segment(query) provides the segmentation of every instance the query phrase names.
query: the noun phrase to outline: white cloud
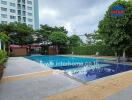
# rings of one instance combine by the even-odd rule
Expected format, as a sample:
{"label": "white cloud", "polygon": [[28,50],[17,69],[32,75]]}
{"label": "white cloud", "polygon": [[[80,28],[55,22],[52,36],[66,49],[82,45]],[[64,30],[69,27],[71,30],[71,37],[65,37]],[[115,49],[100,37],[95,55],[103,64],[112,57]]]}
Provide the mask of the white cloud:
{"label": "white cloud", "polygon": [[113,1],[117,1],[115,0],[40,0],[40,24],[47,24],[51,26],[64,26],[68,31],[70,35],[76,32],[78,34],[90,33],[94,31],[95,30],[97,30],[99,21],[102,19],[108,7]]}
{"label": "white cloud", "polygon": [[73,32],[72,26],[70,22],[66,22],[64,26],[67,30],[69,32]]}
{"label": "white cloud", "polygon": [[53,18],[54,19],[58,17],[59,16],[59,12],[55,10],[47,8],[43,8],[45,9],[40,10],[40,19],[45,18]]}

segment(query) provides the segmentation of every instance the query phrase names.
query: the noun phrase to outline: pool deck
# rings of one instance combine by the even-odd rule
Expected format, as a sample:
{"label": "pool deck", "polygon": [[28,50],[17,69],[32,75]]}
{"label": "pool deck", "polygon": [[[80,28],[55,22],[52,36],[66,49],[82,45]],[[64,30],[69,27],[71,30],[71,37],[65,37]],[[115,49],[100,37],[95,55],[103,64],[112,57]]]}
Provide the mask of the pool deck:
{"label": "pool deck", "polygon": [[35,62],[22,57],[13,57],[9,58],[6,64],[6,67],[3,79],[0,82],[0,100],[131,100],[132,96],[132,71],[130,71],[111,76],[106,77],[104,78],[89,82],[85,84],[77,81],[66,76],[63,72],[57,71],[47,68],[46,68]]}
{"label": "pool deck", "polygon": [[[48,97],[48,98],[42,100],[121,100],[119,99],[112,99],[117,97],[114,96],[121,96],[117,94],[119,93],[117,92],[120,92],[128,87],[132,86],[132,71],[128,71],[130,72],[127,72],[120,74],[108,77],[94,81],[92,81],[86,84],[84,84],[74,89],[67,91],[61,93],[53,96]],[[132,93],[132,91],[131,93],[132,89],[130,92],[125,92],[127,93],[123,92],[126,94],[129,94],[130,97]],[[123,100],[131,100],[131,99],[129,96],[128,99],[127,98],[125,99],[121,99]]]}
{"label": "pool deck", "polygon": [[9,58],[6,64],[6,68],[5,71],[4,76],[0,82],[0,100],[42,100],[42,99],[55,94],[63,92],[63,91],[75,88],[81,85],[82,83],[76,81],[68,77],[61,72],[59,71],[53,71],[55,70],[45,68],[39,64],[35,62],[22,57],[11,57],[13,58]]}

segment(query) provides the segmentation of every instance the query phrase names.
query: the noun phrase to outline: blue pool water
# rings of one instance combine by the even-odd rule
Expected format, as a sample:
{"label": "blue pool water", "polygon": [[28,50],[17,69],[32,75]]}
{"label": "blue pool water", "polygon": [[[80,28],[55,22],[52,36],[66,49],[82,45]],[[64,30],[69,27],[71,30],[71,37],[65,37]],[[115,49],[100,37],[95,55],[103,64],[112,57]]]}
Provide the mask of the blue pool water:
{"label": "blue pool water", "polygon": [[100,60],[92,58],[88,58],[72,57],[56,56],[28,56],[30,57],[25,57],[29,59],[37,62],[44,65],[44,67],[49,67],[55,69],[64,70],[66,74],[67,74],[83,82],[87,82],[93,80],[108,76],[123,72],[127,71],[132,70],[132,65],[115,64],[110,63],[102,61],[103,60]]}
{"label": "blue pool water", "polygon": [[73,65],[86,63],[90,62],[94,62],[97,60],[93,58],[87,58],[73,57],[58,56],[27,56],[29,57],[25,57],[29,59],[37,62],[43,64],[48,67],[55,68],[64,66],[68,66]]}
{"label": "blue pool water", "polygon": [[90,69],[88,66],[84,66],[76,68],[65,70],[67,74],[73,77],[82,81],[82,82],[86,82],[90,81],[104,77],[116,74],[127,71],[132,70],[132,65],[131,65],[115,64],[103,62],[98,62],[98,63],[97,65],[93,65]]}

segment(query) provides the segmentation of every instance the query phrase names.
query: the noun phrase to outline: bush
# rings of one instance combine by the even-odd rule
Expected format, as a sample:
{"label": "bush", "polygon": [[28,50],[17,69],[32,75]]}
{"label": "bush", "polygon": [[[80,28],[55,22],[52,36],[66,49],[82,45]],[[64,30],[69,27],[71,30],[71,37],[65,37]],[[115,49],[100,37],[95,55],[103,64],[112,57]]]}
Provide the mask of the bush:
{"label": "bush", "polygon": [[4,67],[3,65],[6,60],[7,56],[7,53],[5,51],[1,50],[0,51],[0,79],[1,79],[3,75]]}
{"label": "bush", "polygon": [[72,54],[72,52],[77,55],[94,55],[98,52],[100,56],[114,56],[114,51],[113,51],[108,47],[104,45],[89,45],[87,46],[82,46],[74,47],[67,49],[65,49],[65,54]]}
{"label": "bush", "polygon": [[3,64],[5,61],[7,57],[7,52],[6,52],[2,50],[0,50],[0,64]]}
{"label": "bush", "polygon": [[73,48],[66,47],[64,48],[60,48],[59,50],[59,54],[71,54],[72,52],[71,53],[72,49]]}

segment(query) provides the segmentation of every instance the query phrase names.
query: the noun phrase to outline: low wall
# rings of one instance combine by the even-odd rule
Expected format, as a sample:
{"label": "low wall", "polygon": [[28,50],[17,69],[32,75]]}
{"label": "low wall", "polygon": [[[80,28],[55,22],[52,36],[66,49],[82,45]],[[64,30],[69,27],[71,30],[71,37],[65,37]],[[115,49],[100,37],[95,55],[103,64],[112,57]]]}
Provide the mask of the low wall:
{"label": "low wall", "polygon": [[21,48],[13,48],[11,53],[15,56],[26,56],[28,53],[27,48],[23,47]]}
{"label": "low wall", "polygon": [[57,49],[55,48],[49,48],[48,53],[50,55],[56,55],[57,53]]}

